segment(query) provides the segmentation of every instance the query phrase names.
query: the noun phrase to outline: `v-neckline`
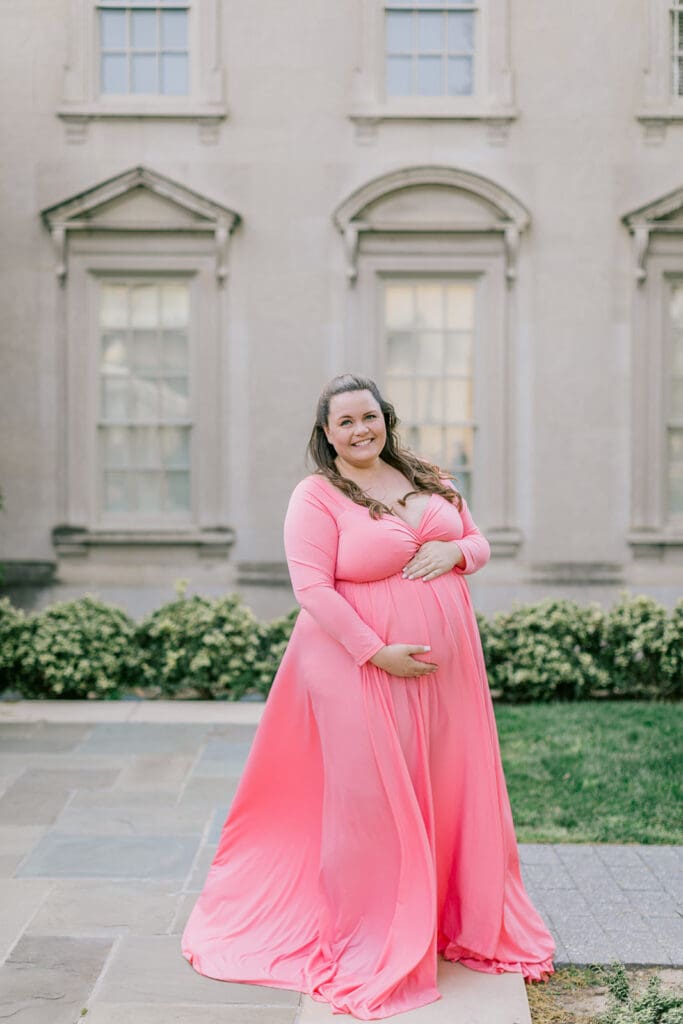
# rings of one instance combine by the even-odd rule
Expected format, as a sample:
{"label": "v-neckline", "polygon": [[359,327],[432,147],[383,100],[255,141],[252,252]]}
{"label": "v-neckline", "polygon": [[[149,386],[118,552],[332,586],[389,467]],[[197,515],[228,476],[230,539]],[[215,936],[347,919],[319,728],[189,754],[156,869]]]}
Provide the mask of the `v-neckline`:
{"label": "v-neckline", "polygon": [[[436,497],[436,492],[431,492],[419,521],[415,528],[396,512],[386,513],[380,513],[384,518],[396,520],[412,532],[416,534],[419,534],[434,497]],[[321,479],[326,481],[333,490],[357,508],[364,508],[338,488],[334,484],[321,474],[316,474]]]}

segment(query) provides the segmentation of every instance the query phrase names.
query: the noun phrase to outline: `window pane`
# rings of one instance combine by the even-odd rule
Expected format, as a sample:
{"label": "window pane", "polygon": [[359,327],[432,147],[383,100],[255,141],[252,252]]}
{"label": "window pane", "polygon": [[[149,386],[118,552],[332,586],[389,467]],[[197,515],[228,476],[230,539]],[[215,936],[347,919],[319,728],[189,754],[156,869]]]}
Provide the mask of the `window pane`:
{"label": "window pane", "polygon": [[409,285],[405,286],[387,286],[385,290],[385,309],[386,325],[390,330],[411,327],[413,323],[413,287]]}
{"label": "window pane", "polygon": [[100,13],[100,40],[102,49],[117,49],[124,50],[127,46],[127,36],[126,15],[126,11],[108,11],[102,10]]}
{"label": "window pane", "polygon": [[163,49],[186,49],[188,44],[187,23],[187,11],[163,11],[161,14],[161,44]]}
{"label": "window pane", "polygon": [[448,91],[449,95],[471,95],[473,91],[473,69],[472,58],[468,57],[450,57],[448,60]]}
{"label": "window pane", "polygon": [[449,53],[471,53],[474,48],[474,21],[472,12],[450,12],[447,14],[448,28],[447,37],[448,49]]}
{"label": "window pane", "polygon": [[683,417],[683,379],[672,379],[671,384],[671,415],[676,418]]}
{"label": "window pane", "polygon": [[105,427],[102,431],[102,443],[104,463],[107,468],[116,468],[125,467],[129,464],[128,449],[128,432],[125,428],[113,427]]}
{"label": "window pane", "polygon": [[669,459],[676,461],[683,462],[683,429],[672,429],[669,433]]}
{"label": "window pane", "polygon": [[131,48],[141,50],[156,50],[158,46],[157,35],[157,15],[156,11],[135,11],[131,13]]}
{"label": "window pane", "polygon": [[142,285],[131,288],[131,326],[136,327],[156,327],[159,319],[158,302],[158,287],[154,285]]}
{"label": "window pane", "polygon": [[412,31],[413,17],[411,13],[395,12],[386,12],[386,53],[394,53],[405,54],[412,52]]}
{"label": "window pane", "polygon": [[190,507],[190,481],[188,472],[179,471],[166,474],[166,503],[168,511],[188,511]]}
{"label": "window pane", "polygon": [[155,427],[138,427],[130,430],[132,463],[136,468],[157,468],[160,464],[159,430]]}
{"label": "window pane", "polygon": [[444,30],[444,15],[439,12],[426,12],[417,14],[418,43],[417,48],[420,53],[427,53],[431,52],[442,53],[444,46],[443,34]]}
{"label": "window pane", "polygon": [[100,322],[103,327],[125,327],[127,323],[127,296],[128,290],[125,285],[105,285],[101,288]]}
{"label": "window pane", "polygon": [[443,324],[443,287],[438,285],[419,285],[415,288],[416,300],[416,324],[420,326],[441,328]]}
{"label": "window pane", "polygon": [[105,332],[102,337],[100,370],[103,374],[123,376],[127,376],[129,371],[129,355],[125,334],[114,332]]}
{"label": "window pane", "polygon": [[159,414],[158,409],[159,404],[158,397],[158,383],[154,380],[139,378],[131,381],[131,418],[135,420],[142,420],[153,421],[157,419]]}
{"label": "window pane", "polygon": [[411,446],[417,455],[439,465],[443,462],[443,432],[441,426],[421,426],[416,432]]}
{"label": "window pane", "polygon": [[104,378],[101,383],[102,389],[102,407],[104,419],[124,422],[127,417],[128,380],[124,380]]}
{"label": "window pane", "polygon": [[416,414],[414,418],[419,424],[430,423],[441,423],[443,416],[443,403],[442,384],[440,380],[418,380],[416,382]]}
{"label": "window pane", "polygon": [[445,338],[445,370],[448,374],[468,376],[472,374],[472,338],[470,334],[458,334],[448,333]]}
{"label": "window pane", "polygon": [[388,399],[394,405],[397,416],[405,423],[410,421],[413,417],[414,412],[413,407],[413,380],[404,380],[390,379],[387,386]]}
{"label": "window pane", "polygon": [[389,56],[387,60],[386,70],[387,74],[386,85],[388,96],[397,96],[410,95],[412,92],[412,61],[410,57],[393,57]]}
{"label": "window pane", "polygon": [[161,414],[163,418],[185,418],[189,412],[188,389],[188,383],[186,378],[168,378],[160,382],[161,396]]}
{"label": "window pane", "polygon": [[131,58],[131,64],[132,78],[131,91],[136,94],[155,93],[158,91],[157,59],[156,55],[140,55],[134,54]]}
{"label": "window pane", "polygon": [[452,423],[472,419],[472,388],[471,381],[447,380],[445,384],[445,417],[448,422]]}
{"label": "window pane", "polygon": [[104,500],[105,510],[115,512],[128,510],[127,484],[127,474],[119,472],[105,472],[104,477]]}
{"label": "window pane", "polygon": [[683,463],[672,463],[669,468],[668,491],[669,489],[669,511],[676,516],[683,515]]}
{"label": "window pane", "polygon": [[683,329],[683,286],[679,285],[672,289],[670,305],[670,317],[673,325],[678,328]]}
{"label": "window pane", "polygon": [[187,325],[189,316],[189,290],[187,284],[174,284],[166,284],[161,287],[161,323],[167,327],[183,327]]}
{"label": "window pane", "polygon": [[119,55],[103,54],[101,58],[101,88],[103,93],[112,94],[122,94],[128,92],[128,61],[126,55]]}
{"label": "window pane", "polygon": [[133,482],[137,499],[136,504],[139,511],[148,513],[161,512],[161,472],[144,472],[134,474]]}
{"label": "window pane", "polygon": [[188,365],[187,338],[184,332],[180,331],[164,331],[162,338],[162,365],[164,369],[186,370]]}
{"label": "window pane", "polygon": [[418,349],[416,370],[420,376],[441,376],[443,367],[443,336],[441,332],[431,331],[429,332],[422,332],[417,336]]}
{"label": "window pane", "polygon": [[445,432],[446,448],[446,457],[448,465],[452,470],[458,467],[471,467],[473,457],[473,432],[471,428],[460,428],[448,427]]}
{"label": "window pane", "polygon": [[447,327],[461,329],[471,329],[474,323],[474,284],[455,284],[447,286]]}
{"label": "window pane", "polygon": [[162,451],[163,465],[167,467],[189,467],[189,429],[167,427],[162,429]]}
{"label": "window pane", "polygon": [[183,54],[161,54],[161,92],[166,95],[186,95],[188,91],[188,57]]}
{"label": "window pane", "polygon": [[419,57],[417,64],[417,93],[422,96],[435,95],[439,95],[443,93],[443,60],[438,57]]}
{"label": "window pane", "polygon": [[683,331],[677,331],[673,333],[672,342],[672,356],[671,365],[672,373],[679,375],[683,375]]}
{"label": "window pane", "polygon": [[414,373],[414,363],[415,349],[411,333],[391,334],[388,340],[388,349],[387,366],[390,373],[409,374]]}
{"label": "window pane", "polygon": [[137,330],[133,332],[132,345],[132,363],[136,370],[149,371],[156,371],[159,365],[158,342],[156,331],[147,331]]}

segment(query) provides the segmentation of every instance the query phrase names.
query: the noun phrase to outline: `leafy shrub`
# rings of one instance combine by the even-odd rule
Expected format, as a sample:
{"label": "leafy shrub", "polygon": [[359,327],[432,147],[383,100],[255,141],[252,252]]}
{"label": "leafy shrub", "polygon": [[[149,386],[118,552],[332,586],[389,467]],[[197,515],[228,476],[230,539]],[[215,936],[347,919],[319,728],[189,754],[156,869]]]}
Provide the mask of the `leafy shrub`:
{"label": "leafy shrub", "polygon": [[232,594],[213,601],[197,594],[188,598],[181,596],[156,610],[140,622],[137,632],[139,684],[147,690],[146,696],[153,696],[236,700],[252,689],[259,670],[262,647],[257,620],[251,610],[243,604],[240,596]]}
{"label": "leafy shrub", "polygon": [[683,597],[677,603],[667,620],[664,627],[663,646],[659,674],[659,695],[678,699],[683,696]]}
{"label": "leafy shrub", "polygon": [[643,595],[631,595],[623,590],[618,602],[611,608],[606,617],[604,630],[604,660],[608,672],[610,695],[649,698],[661,696],[663,682],[669,686],[673,680],[664,678],[672,669],[671,656],[667,650],[668,639],[666,635],[667,615],[666,609],[650,597]]}
{"label": "leafy shrub", "polygon": [[13,606],[7,597],[0,599],[0,692],[16,687],[17,672],[19,665],[17,653],[22,633],[25,628],[26,620],[25,614]]}
{"label": "leafy shrub", "polygon": [[27,698],[112,699],[120,697],[130,681],[130,673],[134,663],[132,652],[135,630],[134,623],[122,609],[104,603],[89,595],[76,600],[56,603],[40,613],[30,616],[15,628],[12,654],[11,685]]}
{"label": "leafy shrub", "polygon": [[596,602],[584,607],[571,600],[547,599],[535,604],[523,605],[513,601],[512,611],[496,613],[482,631],[482,640],[490,686],[493,694],[509,702],[562,699],[579,699],[606,688],[610,682],[602,660],[603,611]]}
{"label": "leafy shrub", "polygon": [[258,663],[258,672],[255,681],[257,691],[267,696],[283,656],[299,613],[297,606],[285,615],[260,625],[259,630],[260,649]]}
{"label": "leafy shrub", "polygon": [[632,993],[624,965],[618,962],[613,962],[605,973],[609,992],[610,1004],[606,1012],[597,1015],[595,1019],[596,1024],[683,1024],[683,996],[674,992],[664,992],[660,975],[652,975],[645,990],[639,994]]}

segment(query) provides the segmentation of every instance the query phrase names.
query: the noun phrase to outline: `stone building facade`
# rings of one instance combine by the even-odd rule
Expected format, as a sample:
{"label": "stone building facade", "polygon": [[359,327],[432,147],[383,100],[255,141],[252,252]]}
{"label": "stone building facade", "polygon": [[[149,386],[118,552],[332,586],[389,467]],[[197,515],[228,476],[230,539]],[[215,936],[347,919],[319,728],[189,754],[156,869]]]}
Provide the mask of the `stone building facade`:
{"label": "stone building facade", "polygon": [[177,578],[208,594],[239,589],[262,616],[290,608],[281,524],[291,488],[307,470],[303,458],[318,392],[332,374],[351,369],[373,376],[394,400],[408,443],[455,472],[493,552],[489,566],[470,582],[476,604],[487,611],[552,594],[610,601],[620,589],[649,593],[670,605],[683,591],[683,2],[679,0],[581,0],[559,5],[527,0],[367,0],[241,4],[232,0],[7,0],[2,6],[2,318],[0,555],[7,589],[29,605],[89,591],[141,611],[170,597]]}

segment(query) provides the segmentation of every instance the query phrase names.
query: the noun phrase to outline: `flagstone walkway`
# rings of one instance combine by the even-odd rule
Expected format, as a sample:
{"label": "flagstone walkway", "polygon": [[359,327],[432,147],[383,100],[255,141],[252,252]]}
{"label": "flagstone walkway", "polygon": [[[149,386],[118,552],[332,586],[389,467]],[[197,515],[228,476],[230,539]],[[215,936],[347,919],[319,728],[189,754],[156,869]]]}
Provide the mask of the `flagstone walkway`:
{"label": "flagstone walkway", "polygon": [[[263,707],[258,703],[0,701],[0,1016],[19,1024],[195,1024],[314,1024],[354,1018],[332,1014],[328,1006],[292,991],[211,980],[198,975],[180,954],[179,937],[207,872]],[[557,947],[555,966],[621,961],[630,965],[683,966],[683,847],[575,844],[519,844],[522,872],[527,890],[554,935]],[[438,1003],[387,1019],[406,1024],[439,1024],[456,1020],[469,1024],[530,1024],[525,987],[520,974],[487,975],[440,961]]]}

